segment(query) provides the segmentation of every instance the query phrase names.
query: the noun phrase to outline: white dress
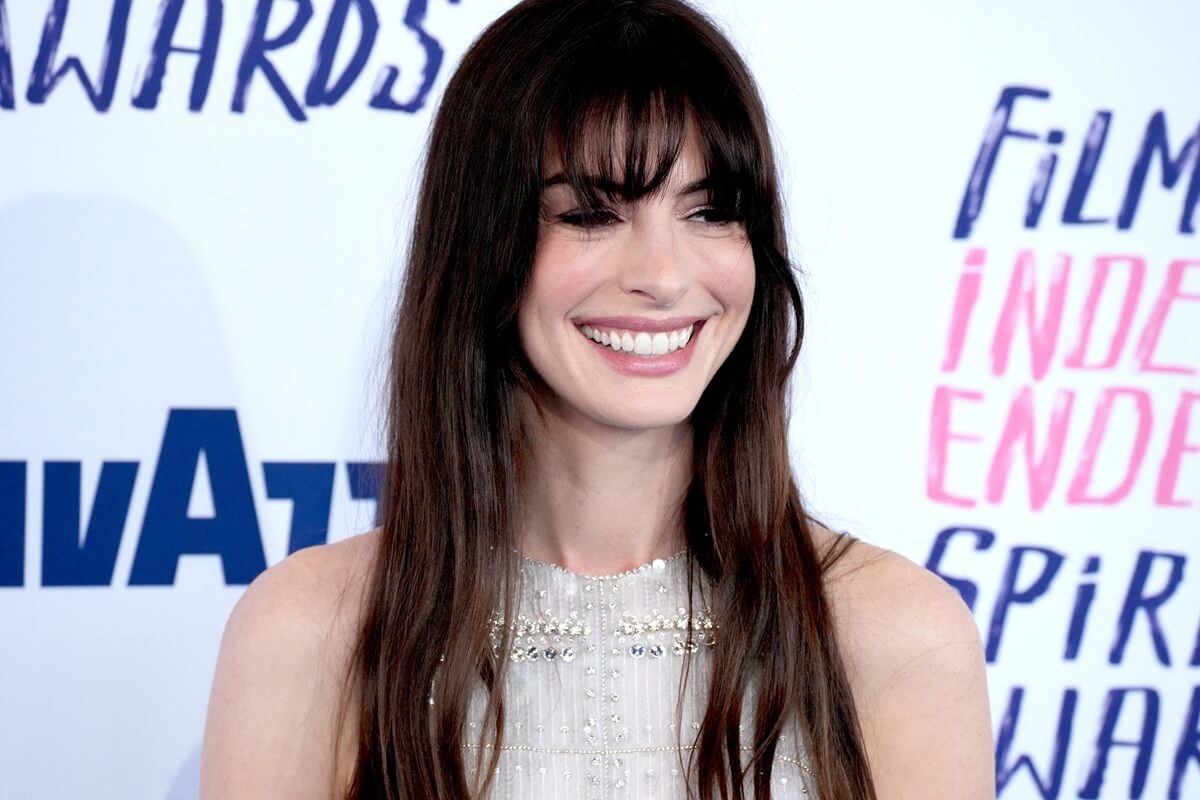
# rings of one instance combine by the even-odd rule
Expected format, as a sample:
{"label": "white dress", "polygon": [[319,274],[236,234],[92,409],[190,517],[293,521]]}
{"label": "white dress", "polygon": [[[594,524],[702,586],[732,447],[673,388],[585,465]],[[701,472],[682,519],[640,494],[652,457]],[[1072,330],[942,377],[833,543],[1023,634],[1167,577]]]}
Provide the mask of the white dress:
{"label": "white dress", "polygon": [[[553,564],[522,558],[523,585],[518,616],[509,622],[517,634],[505,687],[506,719],[498,769],[489,797],[558,800],[664,800],[687,797],[683,765],[693,752],[695,734],[704,711],[713,648],[720,646],[719,620],[713,619],[697,586],[693,617],[687,617],[686,557],[681,553],[617,575],[588,577]],[[794,723],[780,739],[771,779],[771,798],[818,798],[798,729]],[[464,757],[472,783],[486,696],[481,686],[470,702]],[[676,711],[684,658],[689,646],[694,653],[682,706],[682,735],[677,737]],[[747,692],[743,715],[743,763],[747,762],[753,730],[753,696]],[[498,613],[493,620],[493,644],[504,621]],[[746,778],[747,797],[753,797],[751,777]]]}

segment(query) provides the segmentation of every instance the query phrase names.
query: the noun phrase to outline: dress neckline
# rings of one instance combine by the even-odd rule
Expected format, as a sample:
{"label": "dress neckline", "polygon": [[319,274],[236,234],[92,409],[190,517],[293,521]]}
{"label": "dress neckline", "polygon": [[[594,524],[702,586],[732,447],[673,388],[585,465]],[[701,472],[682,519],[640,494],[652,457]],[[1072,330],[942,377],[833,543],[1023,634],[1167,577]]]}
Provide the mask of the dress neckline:
{"label": "dress neckline", "polygon": [[514,552],[526,563],[542,569],[548,569],[584,581],[606,581],[623,579],[638,574],[649,572],[659,572],[664,571],[669,563],[675,562],[687,555],[689,551],[685,548],[665,557],[655,559],[619,573],[600,575],[589,575],[569,569],[559,564],[530,557],[513,548]]}

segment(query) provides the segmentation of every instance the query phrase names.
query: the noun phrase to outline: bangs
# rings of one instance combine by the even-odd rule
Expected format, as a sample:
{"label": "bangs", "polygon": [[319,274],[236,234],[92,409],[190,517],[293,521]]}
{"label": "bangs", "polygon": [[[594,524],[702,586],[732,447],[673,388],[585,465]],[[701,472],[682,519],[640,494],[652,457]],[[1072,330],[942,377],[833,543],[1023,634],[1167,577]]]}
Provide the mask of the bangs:
{"label": "bangs", "polygon": [[677,26],[664,26],[658,31],[650,15],[633,23],[627,18],[608,26],[611,30],[591,30],[579,48],[569,48],[561,66],[543,154],[544,163],[553,152],[560,158],[562,178],[585,208],[599,208],[607,200],[635,200],[660,193],[690,136],[695,138],[709,202],[733,219],[746,220],[753,212],[762,157],[745,101],[735,89],[739,82],[706,42],[687,39]]}

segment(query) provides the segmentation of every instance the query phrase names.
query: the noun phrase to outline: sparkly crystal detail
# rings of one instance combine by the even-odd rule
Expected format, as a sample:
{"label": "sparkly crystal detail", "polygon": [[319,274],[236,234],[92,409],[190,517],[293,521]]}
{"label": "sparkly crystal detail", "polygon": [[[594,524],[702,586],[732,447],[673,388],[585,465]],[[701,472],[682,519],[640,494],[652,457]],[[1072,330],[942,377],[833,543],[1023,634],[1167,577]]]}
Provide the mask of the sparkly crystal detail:
{"label": "sparkly crystal detail", "polygon": [[644,634],[650,632],[668,631],[711,630],[717,626],[711,612],[708,608],[696,615],[688,615],[683,608],[677,614],[665,615],[656,610],[639,620],[630,612],[624,612],[614,630],[619,634],[630,636]]}
{"label": "sparkly crystal detail", "polygon": [[[492,653],[508,662],[505,730],[499,749],[493,800],[542,800],[570,796],[593,800],[640,796],[685,797],[678,757],[687,763],[698,729],[695,708],[702,708],[710,662],[707,649],[715,646],[720,626],[710,610],[710,586],[702,572],[693,595],[682,564],[667,558],[615,576],[586,576],[551,565],[524,565],[517,606],[505,615],[492,614]],[[811,769],[798,737],[789,736],[776,752],[771,796],[783,800],[811,800]],[[467,751],[492,749],[482,714],[487,694],[481,689],[474,699],[463,746]],[[683,718],[676,724],[674,674],[693,669]],[[472,751],[467,759],[473,776],[475,757],[485,754]],[[738,732],[745,746],[752,724]],[[506,637],[512,649],[499,649]],[[746,759],[754,749],[742,746]],[[753,710],[752,691],[746,708]]]}
{"label": "sparkly crystal detail", "polygon": [[685,653],[694,653],[699,648],[695,641],[690,639],[686,640],[677,640],[672,643],[672,652],[676,655],[682,655]]}
{"label": "sparkly crystal detail", "polygon": [[[548,609],[541,614],[533,616],[520,615],[508,625],[514,635],[510,658],[515,662],[564,660],[569,662],[574,658],[575,650],[569,646],[557,646],[564,641],[579,641],[591,634],[592,628],[578,620],[578,612],[573,612],[565,617],[558,616]],[[491,641],[493,654],[498,655],[502,631],[505,625],[504,615],[496,611],[491,617],[489,635]]]}
{"label": "sparkly crystal detail", "polygon": [[[648,654],[655,660],[666,654],[668,645],[672,654],[679,656],[697,652],[699,643],[715,647],[715,631],[719,626],[708,607],[690,616],[685,608],[680,607],[670,615],[656,609],[639,617],[629,611],[622,611],[612,630],[622,643],[631,637],[635,640],[623,648],[629,656],[639,659]],[[562,645],[564,640],[578,642],[590,636],[593,629],[579,620],[579,613],[574,611],[563,617],[546,608],[540,615],[528,616],[521,614],[509,625],[514,634],[510,659],[515,662],[559,661],[572,662],[576,651],[570,645]],[[498,612],[492,615],[490,634],[494,654],[498,655],[500,633],[505,623],[503,615]],[[672,639],[663,643],[654,640],[667,635]],[[595,604],[588,602],[585,607],[591,611]],[[545,590],[536,590],[535,594],[540,598]],[[607,605],[615,612],[615,600]],[[594,653],[594,645],[588,644],[587,650]],[[641,568],[627,574],[638,574]],[[614,648],[614,656],[622,651]],[[645,569],[653,569],[652,565],[645,565]]]}

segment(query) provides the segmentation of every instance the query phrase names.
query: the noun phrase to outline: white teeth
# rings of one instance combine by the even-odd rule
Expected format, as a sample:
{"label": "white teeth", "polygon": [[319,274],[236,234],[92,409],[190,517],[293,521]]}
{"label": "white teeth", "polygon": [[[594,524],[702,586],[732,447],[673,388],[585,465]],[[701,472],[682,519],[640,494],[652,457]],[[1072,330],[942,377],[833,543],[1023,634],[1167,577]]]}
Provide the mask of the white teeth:
{"label": "white teeth", "polygon": [[622,331],[601,331],[584,324],[579,329],[583,334],[594,341],[615,351],[633,353],[645,357],[664,355],[686,346],[694,330],[694,325],[674,331],[658,333]]}

